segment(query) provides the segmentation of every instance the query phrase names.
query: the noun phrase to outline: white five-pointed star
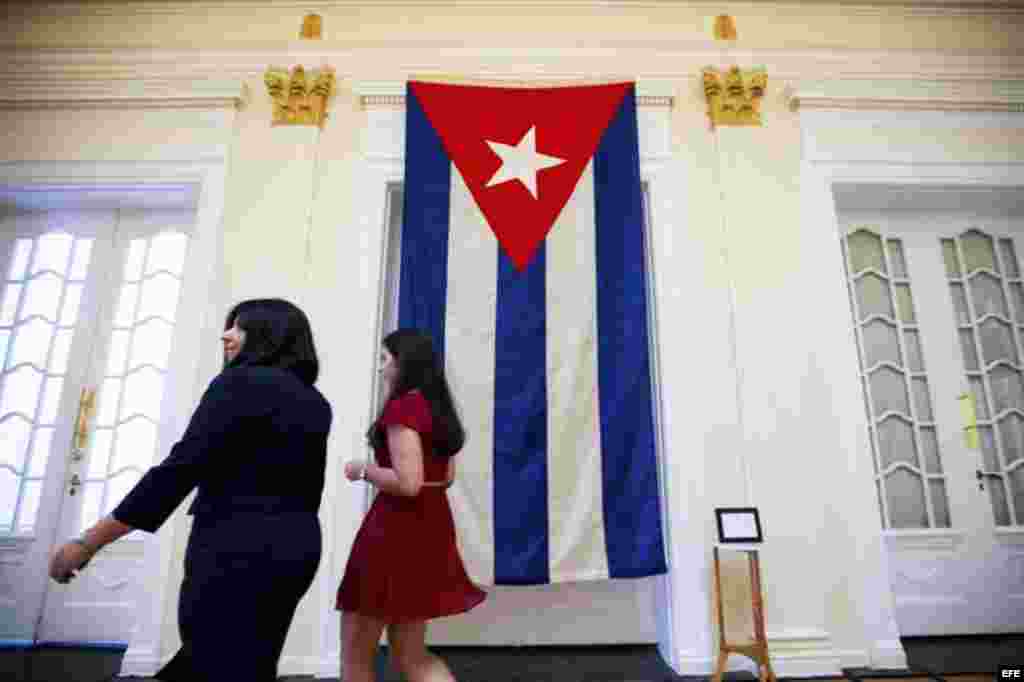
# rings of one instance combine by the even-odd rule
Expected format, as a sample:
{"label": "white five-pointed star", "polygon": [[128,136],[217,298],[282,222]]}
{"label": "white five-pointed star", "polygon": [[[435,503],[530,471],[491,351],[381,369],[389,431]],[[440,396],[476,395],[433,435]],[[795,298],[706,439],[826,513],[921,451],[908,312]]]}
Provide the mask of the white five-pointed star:
{"label": "white five-pointed star", "polygon": [[486,188],[512,180],[519,180],[530,192],[535,199],[538,197],[537,186],[537,175],[538,171],[565,163],[565,159],[541,154],[536,151],[535,136],[535,126],[532,126],[516,146],[485,140],[491,149],[501,158],[502,164],[486,184]]}

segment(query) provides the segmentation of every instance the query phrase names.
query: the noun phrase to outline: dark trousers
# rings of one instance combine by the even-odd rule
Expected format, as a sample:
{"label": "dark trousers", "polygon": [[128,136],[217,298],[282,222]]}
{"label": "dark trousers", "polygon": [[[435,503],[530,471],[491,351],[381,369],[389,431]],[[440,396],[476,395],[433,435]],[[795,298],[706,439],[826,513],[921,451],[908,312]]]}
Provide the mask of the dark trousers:
{"label": "dark trousers", "polygon": [[297,605],[312,583],[320,561],[322,548],[321,531],[317,514],[303,512],[270,514],[246,512],[218,518],[196,517],[186,550],[184,578],[181,589],[178,614],[182,648],[154,677],[165,682],[222,682],[229,679],[250,682],[274,682],[277,678],[277,664]]}

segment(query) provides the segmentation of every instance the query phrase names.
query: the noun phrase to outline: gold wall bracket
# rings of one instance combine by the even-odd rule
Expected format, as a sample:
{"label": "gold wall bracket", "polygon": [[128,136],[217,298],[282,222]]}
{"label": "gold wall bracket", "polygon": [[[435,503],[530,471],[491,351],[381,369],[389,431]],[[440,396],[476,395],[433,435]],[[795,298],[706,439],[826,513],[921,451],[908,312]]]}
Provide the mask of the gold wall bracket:
{"label": "gold wall bracket", "polygon": [[767,74],[764,68],[742,70],[735,65],[723,73],[710,66],[704,68],[702,73],[705,96],[708,104],[708,114],[714,126],[762,126],[760,106],[767,84]]}
{"label": "gold wall bracket", "polygon": [[265,73],[264,78],[268,93],[273,101],[273,114],[272,125],[316,125],[322,129],[328,115],[328,101],[335,93],[335,74],[332,67],[324,67],[306,72],[300,64],[288,71],[278,67],[269,67]]}
{"label": "gold wall bracket", "polygon": [[[273,101],[273,112],[272,125],[315,125],[322,129],[328,116],[328,102],[335,93],[335,73],[333,67],[325,66],[307,72],[300,64],[289,69],[271,66],[265,71],[264,80],[268,93]],[[311,13],[304,16],[299,35],[302,40],[321,40],[323,25],[322,16]]]}

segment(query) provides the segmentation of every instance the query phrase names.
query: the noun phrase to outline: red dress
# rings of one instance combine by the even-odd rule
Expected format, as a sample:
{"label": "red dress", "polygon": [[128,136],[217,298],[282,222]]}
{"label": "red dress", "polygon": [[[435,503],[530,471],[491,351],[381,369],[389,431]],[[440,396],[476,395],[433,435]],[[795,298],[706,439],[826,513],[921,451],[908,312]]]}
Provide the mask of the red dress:
{"label": "red dress", "polygon": [[[415,498],[378,492],[356,536],[336,599],[336,609],[373,616],[389,623],[424,620],[468,611],[483,601],[487,594],[470,582],[457,548],[454,522],[445,488],[424,486]],[[432,420],[429,403],[417,390],[388,401],[379,421],[381,425],[404,425],[418,432],[422,443],[424,463],[424,481],[445,481],[447,472],[447,458],[434,454],[432,443]],[[379,467],[391,467],[391,456],[386,443],[374,453]]]}

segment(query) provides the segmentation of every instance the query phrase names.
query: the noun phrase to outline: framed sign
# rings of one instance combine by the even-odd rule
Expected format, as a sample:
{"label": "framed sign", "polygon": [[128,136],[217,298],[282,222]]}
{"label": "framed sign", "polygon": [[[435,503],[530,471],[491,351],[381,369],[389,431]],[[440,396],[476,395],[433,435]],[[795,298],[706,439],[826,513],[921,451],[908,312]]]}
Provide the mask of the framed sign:
{"label": "framed sign", "polygon": [[719,540],[722,543],[759,543],[763,542],[762,530],[758,510],[752,507],[715,508]]}

